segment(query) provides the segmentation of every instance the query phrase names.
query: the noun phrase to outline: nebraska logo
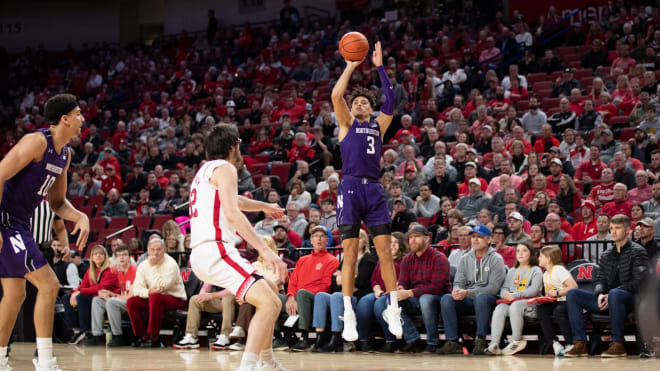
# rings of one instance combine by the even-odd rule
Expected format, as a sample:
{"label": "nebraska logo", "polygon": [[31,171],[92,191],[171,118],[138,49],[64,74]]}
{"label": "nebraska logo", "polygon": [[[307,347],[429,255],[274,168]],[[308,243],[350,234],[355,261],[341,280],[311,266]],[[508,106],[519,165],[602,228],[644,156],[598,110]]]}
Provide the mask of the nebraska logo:
{"label": "nebraska logo", "polygon": [[578,268],[578,272],[577,279],[580,280],[585,280],[583,279],[591,280],[592,278],[592,274],[594,266],[592,265],[585,265],[583,266],[579,266]]}

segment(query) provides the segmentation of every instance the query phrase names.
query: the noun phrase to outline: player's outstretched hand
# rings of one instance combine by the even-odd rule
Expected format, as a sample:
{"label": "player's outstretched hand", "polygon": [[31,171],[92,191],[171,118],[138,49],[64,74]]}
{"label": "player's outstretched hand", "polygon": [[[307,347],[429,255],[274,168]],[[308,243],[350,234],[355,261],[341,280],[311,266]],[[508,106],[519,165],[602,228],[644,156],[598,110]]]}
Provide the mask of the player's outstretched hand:
{"label": "player's outstretched hand", "polygon": [[283,217],[284,216],[284,212],[285,210],[281,208],[278,204],[274,203],[267,203],[262,210],[264,213],[269,215],[273,218],[275,219],[279,219]]}
{"label": "player's outstretched hand", "polygon": [[90,226],[89,225],[89,219],[86,214],[81,214],[81,216],[73,229],[72,234],[74,234],[78,231],[80,231],[77,242],[76,243],[80,251],[82,251],[86,245],[89,233]]}
{"label": "player's outstretched hand", "polygon": [[383,65],[382,51],[381,42],[379,41],[375,43],[375,46],[372,57],[372,63],[377,67]]}
{"label": "player's outstretched hand", "polygon": [[346,65],[347,63],[347,68],[349,68],[353,70],[358,67],[358,66],[364,62],[364,59],[359,61],[350,61],[345,59]]}
{"label": "player's outstretched hand", "polygon": [[270,265],[278,277],[284,281],[288,275],[288,271],[286,263],[284,263],[280,257],[276,255],[272,250],[266,250],[262,257],[267,265]]}

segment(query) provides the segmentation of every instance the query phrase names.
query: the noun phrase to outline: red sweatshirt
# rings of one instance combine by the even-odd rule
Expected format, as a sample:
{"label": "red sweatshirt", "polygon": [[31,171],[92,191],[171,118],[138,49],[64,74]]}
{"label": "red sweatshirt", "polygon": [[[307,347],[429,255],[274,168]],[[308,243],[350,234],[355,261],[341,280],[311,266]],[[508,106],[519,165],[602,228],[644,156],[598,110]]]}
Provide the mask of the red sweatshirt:
{"label": "red sweatshirt", "polygon": [[74,292],[78,291],[82,294],[93,296],[97,296],[99,290],[105,289],[118,294],[120,291],[117,274],[109,267],[97,273],[97,284],[93,283],[89,277],[91,269],[87,270],[79,287]]}
{"label": "red sweatshirt", "polygon": [[309,255],[301,257],[297,262],[294,270],[290,277],[288,287],[287,296],[295,296],[299,289],[305,289],[315,294],[319,292],[328,292],[330,288],[332,275],[337,269],[339,265],[339,260],[324,249],[319,252],[313,252]]}

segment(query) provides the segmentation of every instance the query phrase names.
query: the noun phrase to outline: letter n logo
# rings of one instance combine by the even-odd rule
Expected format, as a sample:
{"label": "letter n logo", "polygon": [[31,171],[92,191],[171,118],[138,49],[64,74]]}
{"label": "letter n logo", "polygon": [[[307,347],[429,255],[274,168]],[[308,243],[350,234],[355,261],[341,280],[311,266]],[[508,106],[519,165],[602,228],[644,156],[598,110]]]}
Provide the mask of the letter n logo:
{"label": "letter n logo", "polygon": [[21,235],[20,234],[16,234],[15,236],[10,237],[10,242],[14,250],[15,254],[17,254],[21,252],[21,251],[25,251],[26,249],[24,242]]}
{"label": "letter n logo", "polygon": [[182,270],[181,272],[181,276],[184,282],[187,282],[189,278],[191,271],[189,270]]}
{"label": "letter n logo", "polygon": [[580,280],[586,280],[584,279],[590,280],[592,279],[593,265],[585,265],[583,266],[579,266],[578,268],[578,272],[577,279]]}

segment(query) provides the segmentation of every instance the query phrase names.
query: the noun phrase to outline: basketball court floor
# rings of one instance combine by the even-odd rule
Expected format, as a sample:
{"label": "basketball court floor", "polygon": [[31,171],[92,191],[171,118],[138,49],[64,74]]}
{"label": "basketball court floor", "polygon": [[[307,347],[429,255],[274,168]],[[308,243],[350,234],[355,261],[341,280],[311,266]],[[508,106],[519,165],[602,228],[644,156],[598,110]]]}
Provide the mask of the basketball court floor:
{"label": "basketball court floor", "polygon": [[[530,355],[516,357],[462,356],[441,356],[414,354],[397,354],[391,355],[354,353],[328,354],[275,352],[282,364],[292,370],[356,370],[365,371],[402,370],[513,371],[531,370],[535,371],[556,370],[591,370],[606,371],[613,370],[655,371],[660,370],[660,359],[648,359],[642,360],[637,357],[607,360],[597,357],[577,359],[556,359],[551,356],[542,357]],[[170,348],[144,350],[132,348],[79,347],[59,344],[54,344],[54,351],[59,366],[64,370],[209,370],[237,370],[243,352],[229,351],[209,351],[207,347],[199,350],[177,350]],[[10,363],[14,370],[34,370],[31,361],[35,347],[34,343],[14,343],[12,347]]]}

